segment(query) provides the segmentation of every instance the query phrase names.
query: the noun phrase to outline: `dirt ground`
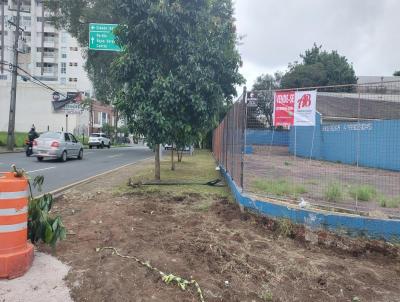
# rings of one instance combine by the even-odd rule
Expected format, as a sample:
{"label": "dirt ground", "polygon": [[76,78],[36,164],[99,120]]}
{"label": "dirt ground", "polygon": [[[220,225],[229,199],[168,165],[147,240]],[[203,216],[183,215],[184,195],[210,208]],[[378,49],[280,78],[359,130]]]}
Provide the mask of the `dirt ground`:
{"label": "dirt ground", "polygon": [[[179,195],[153,190],[127,189],[125,185],[129,176],[139,173],[147,165],[143,163],[100,178],[71,190],[57,201],[55,212],[61,215],[70,235],[58,245],[55,254],[59,259],[71,267],[67,279],[74,301],[199,301],[195,289],[182,291],[175,285],[162,283],[160,276],[134,261],[120,258],[109,251],[96,252],[96,248],[110,246],[116,247],[121,254],[135,256],[167,273],[198,281],[204,293],[205,301],[330,301],[400,301],[400,261],[396,257],[363,251],[355,253],[350,250],[342,250],[339,245],[332,249],[281,236],[270,228],[270,222],[250,214],[241,213],[236,205],[222,194],[186,193],[180,191]],[[54,253],[42,245],[41,250],[50,253]]]}
{"label": "dirt ground", "polygon": [[[300,185],[307,191],[297,198],[303,197],[307,201],[316,205],[331,205],[342,208],[368,212],[381,212],[391,216],[400,217],[400,208],[384,208],[380,206],[379,197],[383,195],[389,198],[396,198],[400,201],[400,172],[395,172],[378,169],[359,167],[337,163],[314,160],[296,157],[288,153],[287,147],[272,146],[254,146],[254,152],[250,155],[246,155],[244,171],[244,183],[245,191],[255,193],[263,193],[254,188],[254,181],[262,179],[276,180],[281,179],[287,180],[289,184]],[[376,189],[379,194],[369,201],[359,201],[356,203],[353,197],[348,194],[351,186],[367,185]],[[325,194],[330,184],[337,184],[342,192],[343,198],[337,202],[327,202]]]}

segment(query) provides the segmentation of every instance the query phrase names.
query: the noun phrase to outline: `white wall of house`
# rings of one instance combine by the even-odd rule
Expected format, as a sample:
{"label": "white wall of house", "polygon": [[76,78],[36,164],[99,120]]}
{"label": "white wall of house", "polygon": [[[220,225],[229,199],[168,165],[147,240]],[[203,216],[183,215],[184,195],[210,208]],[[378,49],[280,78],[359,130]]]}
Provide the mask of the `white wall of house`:
{"label": "white wall of house", "polygon": [[[20,132],[27,132],[34,123],[38,132],[47,131],[48,127],[52,131],[60,131],[66,128],[66,117],[64,111],[54,112],[52,104],[52,95],[50,91],[30,83],[18,83],[17,94],[15,131]],[[0,81],[0,131],[8,131],[8,126],[10,99],[10,83]],[[68,131],[80,134],[83,130],[88,128],[89,122],[89,114],[87,111],[80,114],[68,114]],[[58,86],[54,85],[54,89],[66,94],[67,89],[61,85]]]}

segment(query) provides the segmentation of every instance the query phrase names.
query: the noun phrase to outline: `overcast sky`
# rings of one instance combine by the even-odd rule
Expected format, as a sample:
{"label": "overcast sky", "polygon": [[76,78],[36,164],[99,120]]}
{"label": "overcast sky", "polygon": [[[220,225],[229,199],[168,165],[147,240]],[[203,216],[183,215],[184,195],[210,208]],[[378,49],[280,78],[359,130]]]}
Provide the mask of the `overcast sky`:
{"label": "overcast sky", "polygon": [[243,67],[241,71],[247,81],[246,85],[250,88],[257,76],[263,73],[272,73],[278,70],[285,70],[288,63],[299,59],[299,54],[312,47],[313,43],[322,44],[325,50],[336,50],[342,55],[346,56],[355,69],[356,75],[361,76],[369,75],[386,76],[392,75],[395,70],[400,70],[400,0],[234,0],[235,5],[238,33],[244,37],[239,48],[243,62]]}

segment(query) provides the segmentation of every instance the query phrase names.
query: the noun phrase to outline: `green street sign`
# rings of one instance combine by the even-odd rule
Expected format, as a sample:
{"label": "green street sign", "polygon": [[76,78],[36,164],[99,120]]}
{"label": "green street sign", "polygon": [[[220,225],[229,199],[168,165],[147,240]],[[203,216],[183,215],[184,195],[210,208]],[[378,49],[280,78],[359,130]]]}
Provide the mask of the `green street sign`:
{"label": "green street sign", "polygon": [[89,23],[89,49],[93,50],[114,51],[121,51],[121,49],[115,42],[115,36],[113,33],[113,29],[119,25],[117,24],[109,24]]}

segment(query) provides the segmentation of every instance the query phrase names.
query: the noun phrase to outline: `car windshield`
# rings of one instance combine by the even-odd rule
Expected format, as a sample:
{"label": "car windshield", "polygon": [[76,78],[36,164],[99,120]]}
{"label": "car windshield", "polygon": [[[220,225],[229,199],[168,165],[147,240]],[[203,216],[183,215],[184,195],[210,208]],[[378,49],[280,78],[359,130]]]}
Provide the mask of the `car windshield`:
{"label": "car windshield", "polygon": [[40,138],[44,138],[59,139],[61,134],[60,132],[47,132],[42,134],[41,133]]}
{"label": "car windshield", "polygon": [[91,137],[100,137],[101,135],[97,133],[94,133],[89,136]]}

